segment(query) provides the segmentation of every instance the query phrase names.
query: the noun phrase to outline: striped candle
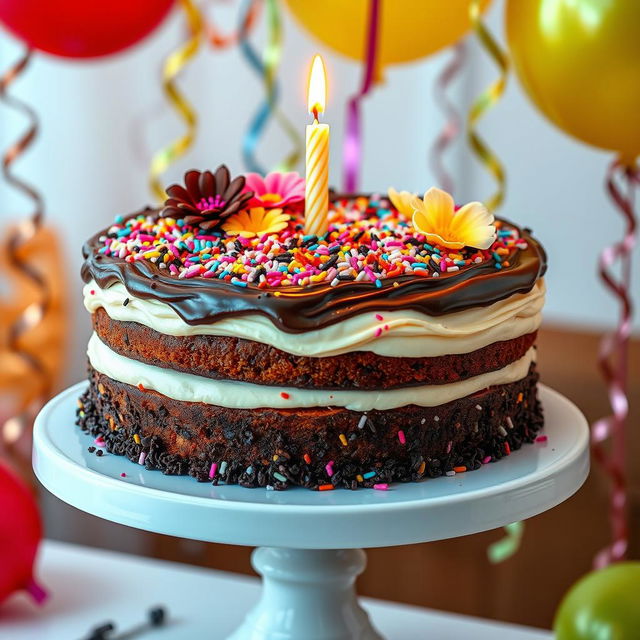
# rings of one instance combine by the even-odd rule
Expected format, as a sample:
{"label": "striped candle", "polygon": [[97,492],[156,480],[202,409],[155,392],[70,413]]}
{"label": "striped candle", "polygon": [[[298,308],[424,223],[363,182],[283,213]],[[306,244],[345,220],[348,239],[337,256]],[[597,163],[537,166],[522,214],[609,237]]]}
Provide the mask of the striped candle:
{"label": "striped candle", "polygon": [[306,178],[305,201],[305,234],[321,236],[328,230],[328,209],[329,199],[328,195],[329,155],[329,126],[318,122],[318,115],[324,112],[326,97],[326,82],[324,66],[320,56],[316,55],[313,60],[309,81],[308,96],[308,107],[314,118],[313,124],[306,126]]}

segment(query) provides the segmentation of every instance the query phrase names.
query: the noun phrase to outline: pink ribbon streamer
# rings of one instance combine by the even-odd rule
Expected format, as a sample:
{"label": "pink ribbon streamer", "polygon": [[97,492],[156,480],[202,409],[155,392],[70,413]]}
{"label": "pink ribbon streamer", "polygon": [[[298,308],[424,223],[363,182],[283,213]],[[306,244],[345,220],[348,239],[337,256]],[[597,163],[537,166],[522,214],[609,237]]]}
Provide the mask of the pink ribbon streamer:
{"label": "pink ribbon streamer", "polygon": [[[640,182],[640,172],[636,169],[623,166],[619,160],[614,160],[608,169],[606,183],[610,196],[623,216],[626,227],[621,240],[605,248],[600,255],[599,274],[603,283],[617,299],[620,307],[620,315],[616,329],[602,339],[598,362],[601,373],[607,385],[612,414],[593,423],[591,438],[592,450],[595,458],[609,476],[611,483],[610,508],[609,514],[612,538],[611,543],[597,554],[594,560],[594,568],[601,568],[626,557],[629,533],[627,511],[627,486],[625,470],[625,433],[629,407],[627,394],[628,370],[628,346],[632,325],[633,310],[630,287],[631,267],[631,255],[636,242],[637,222],[634,210],[634,189]],[[616,174],[621,174],[626,180],[629,191],[627,195],[623,194],[616,180]],[[612,269],[618,260],[621,265],[621,276],[617,279]],[[605,441],[611,439],[609,451],[604,445]]]}
{"label": "pink ribbon streamer", "polygon": [[382,0],[371,0],[370,6],[367,39],[364,62],[365,64],[362,85],[358,93],[351,98],[347,105],[346,123],[343,147],[343,188],[346,193],[355,193],[358,189],[361,165],[362,144],[361,139],[360,101],[368,94],[373,85],[378,52],[379,38],[380,8]]}
{"label": "pink ribbon streamer", "polygon": [[429,154],[429,163],[439,185],[442,189],[452,194],[454,193],[454,185],[452,177],[445,167],[442,156],[462,130],[462,119],[447,95],[446,90],[455,79],[462,68],[466,58],[466,51],[465,44],[461,40],[453,49],[453,55],[437,77],[434,89],[434,96],[436,103],[446,117],[446,121],[440,133],[434,141]]}

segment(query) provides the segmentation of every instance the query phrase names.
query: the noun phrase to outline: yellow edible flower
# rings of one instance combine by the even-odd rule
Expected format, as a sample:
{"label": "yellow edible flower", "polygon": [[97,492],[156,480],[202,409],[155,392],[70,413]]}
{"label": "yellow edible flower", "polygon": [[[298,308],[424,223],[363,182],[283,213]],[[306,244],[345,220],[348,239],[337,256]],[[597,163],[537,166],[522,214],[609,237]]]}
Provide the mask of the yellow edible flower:
{"label": "yellow edible flower", "polygon": [[493,225],[494,217],[481,202],[472,202],[465,205],[456,211],[454,201],[451,195],[435,187],[428,190],[424,195],[423,201],[417,198],[413,201],[414,206],[413,221],[414,228],[425,235],[429,243],[434,243],[452,249],[460,249],[466,246],[481,249],[488,249],[493,243],[496,237],[496,229]]}
{"label": "yellow edible flower", "polygon": [[388,190],[388,196],[391,202],[397,211],[405,215],[410,218],[416,209],[415,203],[419,200],[416,195],[410,192],[406,191],[397,192],[392,186]]}
{"label": "yellow edible flower", "polygon": [[276,233],[286,228],[290,220],[290,215],[283,213],[282,209],[278,208],[266,210],[262,207],[256,207],[248,210],[241,211],[230,216],[222,225],[222,229],[230,236],[242,236],[247,238]]}

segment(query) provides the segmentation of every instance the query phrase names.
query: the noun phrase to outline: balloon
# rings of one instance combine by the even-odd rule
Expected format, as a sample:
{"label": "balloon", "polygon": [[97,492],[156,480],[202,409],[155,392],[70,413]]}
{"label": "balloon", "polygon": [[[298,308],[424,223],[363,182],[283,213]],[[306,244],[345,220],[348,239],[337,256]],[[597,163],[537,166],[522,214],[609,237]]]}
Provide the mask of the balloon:
{"label": "balloon", "polygon": [[573,586],[560,604],[554,623],[555,640],[598,640],[602,639],[621,640],[637,640],[640,628],[640,608],[638,601],[640,590],[640,562],[625,562],[611,565],[604,569],[588,574]]}
{"label": "balloon", "polygon": [[[470,29],[469,0],[390,0],[381,2],[381,27],[378,63],[381,69],[386,65],[420,59],[456,42]],[[324,0],[317,2],[306,0],[286,0],[286,4],[302,26],[326,45],[340,53],[356,60],[362,60],[365,49],[370,0]],[[491,0],[482,0],[481,5],[484,11]]]}
{"label": "balloon", "polygon": [[38,602],[44,598],[44,592],[33,581],[33,566],[42,533],[41,521],[36,503],[30,491],[16,475],[0,462],[0,521],[0,603],[17,590],[27,590]]}
{"label": "balloon", "polygon": [[617,151],[630,165],[640,153],[640,2],[633,0],[509,0],[506,9],[506,28],[508,41],[517,74],[532,100],[547,117],[564,131],[582,141],[600,148]]}
{"label": "balloon", "polygon": [[140,41],[155,29],[164,20],[175,0],[111,0],[104,2],[93,0],[1,0],[0,5],[0,21],[16,36],[32,48],[58,56],[74,58],[89,58],[103,56],[118,52]]}

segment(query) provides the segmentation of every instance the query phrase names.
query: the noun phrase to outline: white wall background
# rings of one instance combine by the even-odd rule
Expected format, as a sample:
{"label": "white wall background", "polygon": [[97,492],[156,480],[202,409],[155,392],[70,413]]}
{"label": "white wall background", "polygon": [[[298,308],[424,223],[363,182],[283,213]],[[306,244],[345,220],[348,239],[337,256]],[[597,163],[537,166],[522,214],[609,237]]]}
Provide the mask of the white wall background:
{"label": "white wall background", "polygon": [[[84,350],[90,329],[80,300],[80,248],[83,240],[118,214],[129,212],[152,200],[147,187],[147,168],[152,152],[182,133],[182,125],[162,98],[159,77],[161,60],[180,40],[183,29],[182,19],[177,14],[140,47],[103,61],[78,64],[40,55],[16,88],[16,93],[36,108],[41,118],[41,135],[29,153],[16,167],[17,171],[37,185],[46,198],[48,218],[60,229],[67,252],[67,269],[73,313],[69,329],[73,336],[69,379],[80,379],[84,370]],[[573,141],[547,123],[528,102],[513,76],[504,99],[482,123],[479,130],[505,164],[508,178],[507,199],[500,213],[533,228],[549,252],[547,322],[599,328],[614,324],[616,308],[596,280],[596,256],[600,247],[618,237],[622,228],[604,190],[604,173],[611,156]],[[388,69],[386,80],[364,104],[365,142],[362,189],[381,190],[388,186],[421,191],[435,182],[427,166],[428,149],[443,123],[432,97],[433,82],[449,54],[445,53],[420,62]],[[236,48],[222,53],[205,46],[179,82],[201,116],[197,145],[166,173],[167,185],[190,167],[214,167],[225,161],[236,173],[243,170],[240,151],[241,138],[263,97],[260,81]],[[307,67],[312,54],[319,50],[325,57],[331,84],[327,120],[332,126],[331,183],[340,185],[342,122],[346,100],[360,84],[360,68],[308,38],[289,17],[285,16],[285,47],[280,75],[281,103],[288,116],[303,129],[306,120],[304,95]],[[446,159],[458,185],[457,198],[462,201],[487,198],[495,186],[469,154],[463,139]],[[451,92],[463,113],[476,94],[496,75],[490,59],[471,41],[467,69]],[[273,124],[261,143],[259,155],[263,165],[274,164],[287,153],[287,140]],[[3,222],[26,212],[28,203],[0,182],[0,212]],[[0,147],[5,148],[14,140],[23,122],[3,106],[0,110]],[[0,68],[5,69],[19,53],[19,46],[4,32],[0,32]],[[216,3],[216,19],[224,26],[234,26],[238,2]],[[502,38],[502,2],[497,1],[489,13],[489,26]],[[260,26],[251,38],[259,49],[265,37]],[[640,261],[636,260],[634,271],[635,291],[639,291]]]}

